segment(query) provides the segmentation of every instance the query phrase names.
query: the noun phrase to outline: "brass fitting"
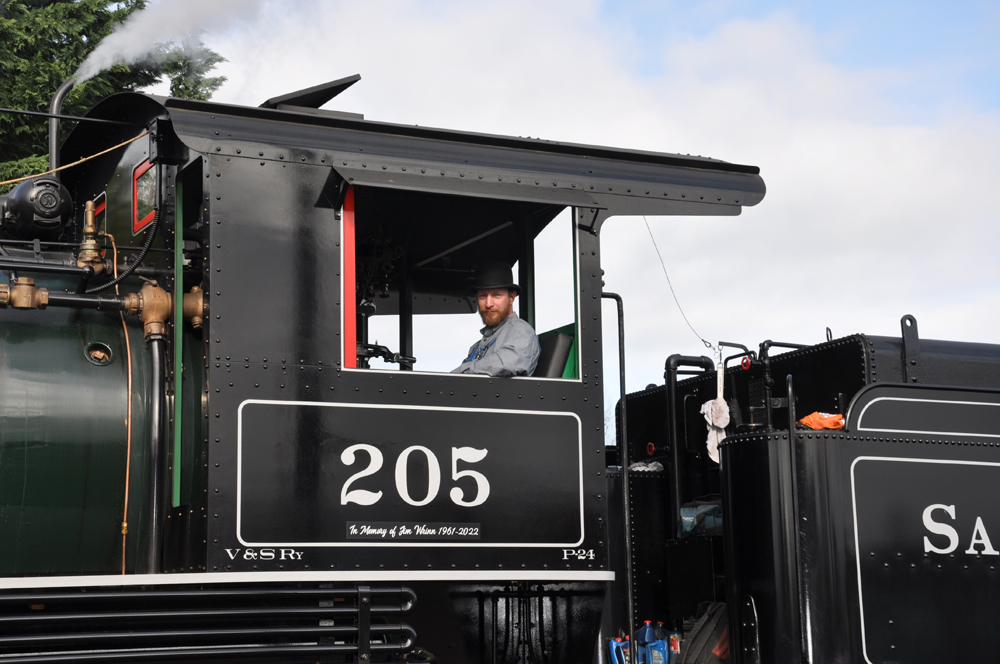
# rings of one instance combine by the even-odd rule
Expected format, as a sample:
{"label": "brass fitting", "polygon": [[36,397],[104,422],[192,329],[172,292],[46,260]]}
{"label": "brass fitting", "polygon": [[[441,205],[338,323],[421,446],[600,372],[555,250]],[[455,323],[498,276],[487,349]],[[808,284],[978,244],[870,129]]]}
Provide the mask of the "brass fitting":
{"label": "brass fitting", "polygon": [[9,305],[10,299],[10,289],[9,285],[5,284],[0,284],[0,308],[5,308]]}
{"label": "brass fitting", "polygon": [[[25,277],[19,277],[14,285],[7,288],[7,301],[12,308],[21,309],[46,309],[48,302],[48,291],[43,288],[37,288],[34,283],[33,279]],[[0,296],[0,301],[4,300],[1,294]]]}
{"label": "brass fitting", "polygon": [[141,301],[138,293],[128,293],[122,296],[124,299],[122,307],[122,312],[126,315],[134,315],[138,314],[141,308]]}
{"label": "brass fitting", "polygon": [[191,319],[193,329],[201,329],[203,324],[204,302],[204,295],[202,289],[196,286],[192,286],[190,293],[183,294],[183,317]]}
{"label": "brass fitting", "polygon": [[107,268],[100,253],[101,249],[97,242],[98,230],[96,226],[95,206],[93,201],[86,201],[85,206],[85,221],[83,231],[83,239],[79,247],[77,261],[77,267],[92,267],[95,275],[99,275]]}
{"label": "brass fitting", "polygon": [[157,335],[162,336],[166,334],[166,324],[173,310],[173,304],[172,299],[168,293],[159,287],[155,281],[149,281],[142,286],[138,295],[139,301],[139,318],[144,324],[144,335],[147,340],[152,336]]}
{"label": "brass fitting", "polygon": [[[171,295],[159,287],[156,281],[149,280],[143,285],[138,294],[132,293],[125,295],[122,311],[127,315],[137,315],[144,325],[144,335],[146,340],[155,335],[164,336],[167,331],[167,324],[174,310],[174,301]],[[194,327],[198,329],[202,326],[204,301],[203,291],[197,287],[192,287],[191,292],[183,295],[183,314],[185,318],[190,318]]]}

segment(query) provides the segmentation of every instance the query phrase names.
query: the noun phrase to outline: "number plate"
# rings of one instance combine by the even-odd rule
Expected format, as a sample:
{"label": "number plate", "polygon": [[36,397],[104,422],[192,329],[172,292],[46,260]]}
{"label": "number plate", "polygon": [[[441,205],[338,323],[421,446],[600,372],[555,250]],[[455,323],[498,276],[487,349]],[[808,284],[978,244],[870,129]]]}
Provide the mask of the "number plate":
{"label": "number plate", "polygon": [[254,547],[318,547],[347,546],[384,547],[577,547],[584,539],[581,423],[575,413],[264,401],[244,401],[239,410],[237,534],[242,545]]}

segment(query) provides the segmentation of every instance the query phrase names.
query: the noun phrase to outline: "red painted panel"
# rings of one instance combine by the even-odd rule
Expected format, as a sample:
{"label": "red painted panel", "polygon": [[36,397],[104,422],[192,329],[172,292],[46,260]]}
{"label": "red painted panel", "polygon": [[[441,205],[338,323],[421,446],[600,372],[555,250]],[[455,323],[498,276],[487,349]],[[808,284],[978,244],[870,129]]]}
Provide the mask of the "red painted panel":
{"label": "red painted panel", "polygon": [[344,347],[343,368],[356,368],[357,364],[356,296],[355,231],[355,201],[353,185],[348,190],[345,198],[343,218],[344,229],[343,234],[343,307],[344,330],[343,331]]}

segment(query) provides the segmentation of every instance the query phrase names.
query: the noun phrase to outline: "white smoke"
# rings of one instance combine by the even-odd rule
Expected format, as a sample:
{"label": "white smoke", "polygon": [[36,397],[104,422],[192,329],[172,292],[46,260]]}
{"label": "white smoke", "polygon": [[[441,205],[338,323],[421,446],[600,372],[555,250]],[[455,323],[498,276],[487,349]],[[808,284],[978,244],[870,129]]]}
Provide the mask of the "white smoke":
{"label": "white smoke", "polygon": [[129,16],[114,32],[103,39],[81,64],[74,76],[78,85],[117,63],[131,64],[149,59],[156,51],[160,43],[204,32],[218,32],[226,29],[239,20],[254,18],[260,10],[264,0],[162,0],[149,5],[146,9]]}

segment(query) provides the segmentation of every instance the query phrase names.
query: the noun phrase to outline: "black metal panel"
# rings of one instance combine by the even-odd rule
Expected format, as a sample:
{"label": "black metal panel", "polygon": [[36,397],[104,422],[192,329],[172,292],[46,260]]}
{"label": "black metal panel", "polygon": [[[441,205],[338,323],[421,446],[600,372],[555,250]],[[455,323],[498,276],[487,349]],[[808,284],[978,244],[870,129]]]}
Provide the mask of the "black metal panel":
{"label": "black metal panel", "polygon": [[734,164],[714,159],[688,155],[672,154],[558,142],[547,140],[505,136],[405,125],[349,119],[308,117],[254,108],[175,98],[164,100],[172,114],[182,112],[207,114],[259,121],[286,122],[399,136],[477,145],[528,150],[578,156],[589,156],[607,159],[629,159],[636,162],[716,170],[723,172],[742,173],[756,175],[760,173],[757,167]]}
{"label": "black metal panel", "polygon": [[992,344],[921,339],[916,342],[919,348],[919,364],[910,364],[910,373],[917,381],[907,380],[902,371],[904,350],[901,338],[870,336],[868,340],[871,345],[873,382],[918,382],[922,384],[979,387],[994,387],[1000,384],[1000,345]]}
{"label": "black metal panel", "polygon": [[[896,416],[892,433],[869,431],[775,433],[764,437],[740,436],[728,439],[723,446],[729,599],[734,624],[756,624],[755,630],[733,630],[732,646],[748,657],[749,640],[759,638],[761,661],[812,661],[927,662],[990,659],[999,644],[983,616],[993,615],[1000,592],[988,536],[1000,519],[990,493],[1000,461],[1000,428],[975,430],[975,436],[907,433],[912,413],[884,411],[882,417]],[[852,407],[849,425],[866,403],[881,404],[888,398],[922,399],[939,411],[954,402],[975,402],[982,408],[1000,408],[1000,391],[946,390],[887,385],[866,389]],[[748,607],[754,607],[757,619],[752,621]]]}
{"label": "black metal panel", "polygon": [[[754,604],[759,618],[755,632],[764,655],[759,661],[778,662],[802,661],[800,647],[799,601],[797,583],[795,545],[790,540],[783,508],[792,506],[791,480],[787,448],[787,434],[757,437],[744,436],[727,439],[721,447],[721,460],[726,471],[723,475],[723,501],[727,571],[727,601],[732,625],[744,624],[741,610],[733,611],[736,605]],[[730,648],[744,657],[743,649],[746,639],[742,629],[731,629]]]}
{"label": "black metal panel", "polygon": [[330,171],[326,168],[246,159],[212,156],[205,168],[211,271],[209,336],[211,357],[218,362],[252,362],[273,366],[287,363],[333,366],[340,360],[340,225],[337,210],[316,204]]}
{"label": "black metal panel", "polygon": [[947,387],[880,384],[870,386],[856,396],[850,407],[846,429],[867,434],[920,434],[951,437],[1000,437],[1000,408],[995,390],[976,391]]}
{"label": "black metal panel", "polygon": [[[262,559],[237,539],[238,411],[245,395],[271,395],[291,399],[357,405],[378,404],[386,413],[401,406],[444,411],[448,408],[523,409],[534,402],[529,411],[566,412],[565,396],[575,410],[589,405],[591,391],[578,382],[432,375],[413,372],[319,371],[320,367],[271,366],[234,364],[214,371],[223,382],[222,394],[213,396],[210,409],[209,566],[219,570],[394,569],[455,570],[481,569],[606,570],[605,508],[603,498],[603,441],[599,435],[601,422],[599,409],[580,412],[583,437],[584,537],[576,553],[568,554],[563,543],[554,541],[529,547],[472,548],[419,546],[405,549],[376,547],[294,547],[296,554]],[[516,443],[502,444],[505,433],[520,434],[519,426],[485,433],[467,423],[465,412],[440,412],[441,428],[465,427],[469,447],[490,449],[488,460],[498,463],[496,474],[483,468],[490,485],[522,491],[517,502],[491,504],[497,516],[539,532],[560,530],[565,512],[543,475],[549,441],[533,450],[519,452]],[[340,454],[320,453],[326,439],[318,408],[307,408],[293,430],[280,440],[283,467],[296,469],[296,487],[254,483],[241,490],[256,492],[255,503],[276,503],[276,518],[289,518],[280,514],[280,502],[290,495],[302,506],[318,488],[333,495],[334,505],[325,504],[325,509],[336,509],[345,481],[368,464],[365,454],[357,454],[357,467],[344,463]],[[399,502],[396,486],[392,484],[400,447],[418,445],[434,450],[446,479],[451,477],[450,447],[441,447],[442,432],[422,426],[401,429],[387,453],[381,476],[358,481],[357,488],[379,490],[378,482],[390,482],[384,491],[388,499]],[[451,485],[444,481],[436,504],[406,511],[428,515],[422,519],[431,523],[439,506],[448,506]],[[414,476],[411,497],[418,498],[425,485]],[[310,508],[297,519],[318,519],[322,514]],[[518,469],[537,462],[541,467],[520,475]],[[459,464],[459,470],[477,470],[477,464]],[[573,460],[564,458],[557,460],[556,471]],[[322,462],[333,461],[334,476]],[[499,434],[498,448],[488,441]],[[414,466],[424,454],[415,453]],[[533,432],[527,441],[539,440]],[[377,441],[377,430],[370,435]]]}
{"label": "black metal panel", "polygon": [[416,172],[389,172],[376,167],[373,163],[371,168],[349,168],[344,166],[334,167],[338,174],[352,185],[365,185],[406,190],[435,192],[488,198],[496,200],[506,200],[547,203],[558,205],[575,205],[589,207],[602,207],[594,198],[583,191],[556,187],[540,189],[520,182],[521,178],[493,179],[488,181],[470,176],[467,180],[461,173],[458,180],[441,177],[436,173],[424,176]]}
{"label": "black metal panel", "polygon": [[[666,530],[665,524],[670,524],[670,509],[669,474],[660,472],[633,472],[629,476],[630,523],[633,581],[634,613],[636,621],[651,619],[666,620],[669,609],[666,542],[670,539],[671,531]],[[633,420],[629,412],[629,425]]]}
{"label": "black metal panel", "polygon": [[[1000,469],[993,454],[994,462],[860,457],[854,464],[852,473],[859,558],[858,565],[864,653],[869,661],[939,662],[958,655],[965,661],[991,660],[1000,646],[1000,635],[995,631],[996,610],[1000,603],[1000,586],[996,571],[999,554],[992,542],[1000,542]],[[915,636],[934,633],[947,634],[949,638],[924,640]],[[968,486],[978,487],[974,495],[969,495]]]}
{"label": "black metal panel", "polygon": [[[194,150],[231,156],[251,154],[270,160],[327,164],[356,171],[371,169],[417,181],[424,177],[450,181],[449,190],[476,192],[485,181],[513,183],[520,199],[544,201],[562,189],[567,197],[584,192],[621,213],[678,214],[696,214],[702,206],[715,214],[737,214],[741,206],[754,205],[764,197],[764,185],[755,168],[705,159],[464,133],[260,109],[254,109],[180,100],[168,100],[169,114],[182,141]],[[638,209],[632,201],[644,201]]]}
{"label": "black metal panel", "polygon": [[204,571],[205,565],[206,509],[204,503],[198,504],[187,504],[172,508],[169,512],[164,526],[163,569],[167,572],[189,573],[195,571]]}
{"label": "black metal panel", "polygon": [[[216,571],[348,570],[423,571],[444,579],[491,574],[503,579],[509,570],[536,570],[540,581],[557,572],[585,579],[608,568],[607,551],[599,309],[600,278],[597,238],[586,231],[578,233],[581,380],[553,380],[343,369],[339,368],[339,318],[334,318],[339,280],[337,254],[313,263],[308,284],[319,284],[313,304],[321,319],[304,325],[289,312],[300,310],[280,301],[262,324],[252,314],[259,292],[233,287],[248,280],[254,267],[244,256],[292,252],[279,228],[269,236],[240,230],[238,220],[252,214],[278,214],[264,198],[289,201],[288,187],[306,189],[300,200],[316,201],[315,188],[324,186],[314,167],[287,165],[302,176],[259,181],[258,188],[244,187],[232,208],[217,207],[233,195],[225,190],[209,190],[210,262],[209,386],[207,408],[209,452],[208,567]],[[434,452],[444,478],[437,502],[423,506],[405,505],[405,518],[369,512],[368,521],[393,518],[398,522],[458,523],[451,500],[451,447],[489,449],[482,471],[497,492],[494,512],[481,518],[508,520],[508,534],[520,527],[529,540],[484,547],[440,546],[441,541],[413,541],[411,547],[384,547],[355,540],[351,546],[313,546],[307,539],[320,532],[321,512],[305,506],[322,491],[325,509],[337,509],[345,483],[369,461],[359,452],[355,466],[344,462],[342,441],[330,446],[331,435],[385,444],[386,462],[379,476],[360,478],[353,487],[374,491],[384,482],[385,505],[401,504],[393,472],[401,449],[420,445]],[[259,420],[251,427],[257,439],[257,470],[295,475],[294,487],[280,481],[240,484],[240,406],[250,400],[323,404],[327,407],[292,407],[290,419]],[[290,547],[247,546],[237,538],[238,492],[252,492],[255,505],[266,506],[281,527],[306,524]],[[564,482],[582,480],[583,533],[566,545],[562,531],[568,527]],[[282,167],[252,159],[247,166],[213,156],[209,182],[224,183],[228,172]],[[580,419],[572,453],[559,430],[546,434],[535,422]],[[335,234],[324,212],[302,211],[323,233],[312,249]],[[354,421],[342,414],[371,406],[368,412],[379,420],[365,433],[364,416]],[[410,422],[396,415],[407,409],[420,409],[434,420]],[[413,474],[411,497],[419,497],[427,481]],[[286,344],[313,339],[316,352]],[[411,452],[414,474],[423,462],[424,452]],[[505,412],[523,411],[517,422],[507,423]],[[473,492],[470,478],[459,482],[468,497]],[[347,517],[334,528],[346,538]],[[459,462],[457,470],[477,470],[477,465]],[[470,410],[482,415],[469,424]],[[255,335],[234,333],[251,328]],[[265,301],[279,297],[272,290]]]}
{"label": "black metal panel", "polygon": [[[582,441],[579,418],[573,414],[499,410],[490,408],[460,410],[428,408],[248,401],[240,407],[240,540],[248,546],[356,546],[362,543],[375,547],[410,546],[414,543],[453,547],[506,545],[579,547],[583,537]],[[293,450],[298,440],[313,441],[306,451],[316,472],[302,473]],[[539,495],[522,491],[528,485],[544,493],[544,521],[537,518]]]}

